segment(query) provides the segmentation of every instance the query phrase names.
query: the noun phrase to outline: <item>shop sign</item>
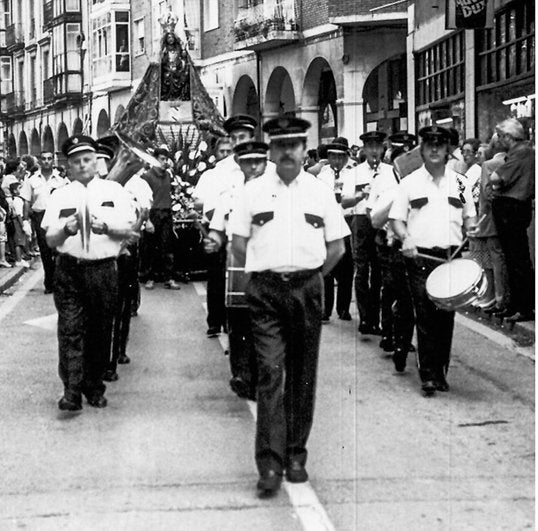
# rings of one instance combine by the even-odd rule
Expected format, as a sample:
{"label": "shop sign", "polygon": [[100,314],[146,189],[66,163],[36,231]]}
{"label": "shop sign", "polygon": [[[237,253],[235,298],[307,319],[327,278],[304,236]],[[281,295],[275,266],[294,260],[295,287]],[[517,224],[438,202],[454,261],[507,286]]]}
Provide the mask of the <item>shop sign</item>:
{"label": "shop sign", "polygon": [[494,11],[493,0],[446,0],[446,29],[477,29],[492,28],[494,20]]}

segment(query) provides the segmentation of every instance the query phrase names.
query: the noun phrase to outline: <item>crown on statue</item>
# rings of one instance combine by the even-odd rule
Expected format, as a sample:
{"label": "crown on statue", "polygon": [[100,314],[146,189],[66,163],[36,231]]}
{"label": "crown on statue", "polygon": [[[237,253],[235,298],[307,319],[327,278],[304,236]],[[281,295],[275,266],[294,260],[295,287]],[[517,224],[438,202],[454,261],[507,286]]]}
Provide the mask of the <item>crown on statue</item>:
{"label": "crown on statue", "polygon": [[161,26],[164,33],[174,33],[176,25],[178,21],[178,17],[170,11],[169,12],[161,16],[158,20]]}

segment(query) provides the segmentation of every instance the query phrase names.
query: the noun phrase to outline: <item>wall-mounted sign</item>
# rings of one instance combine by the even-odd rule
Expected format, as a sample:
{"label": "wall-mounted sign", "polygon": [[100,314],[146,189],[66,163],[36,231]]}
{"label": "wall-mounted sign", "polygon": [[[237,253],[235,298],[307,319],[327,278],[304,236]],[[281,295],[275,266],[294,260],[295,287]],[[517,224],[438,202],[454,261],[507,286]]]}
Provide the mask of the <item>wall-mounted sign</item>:
{"label": "wall-mounted sign", "polygon": [[492,28],[494,20],[494,4],[493,0],[446,0],[446,29],[477,29]]}

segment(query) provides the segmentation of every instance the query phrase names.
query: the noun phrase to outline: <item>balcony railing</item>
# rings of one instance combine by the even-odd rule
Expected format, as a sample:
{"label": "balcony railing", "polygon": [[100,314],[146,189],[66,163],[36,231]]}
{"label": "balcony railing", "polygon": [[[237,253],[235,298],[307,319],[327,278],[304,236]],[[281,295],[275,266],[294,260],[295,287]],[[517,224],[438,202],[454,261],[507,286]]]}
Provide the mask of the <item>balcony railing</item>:
{"label": "balcony railing", "polygon": [[24,98],[24,93],[21,91],[14,91],[7,94],[6,97],[6,111],[9,113],[15,113],[24,112],[24,107],[25,103]]}
{"label": "balcony railing", "polygon": [[22,30],[22,25],[19,23],[14,23],[6,28],[6,44],[8,48],[13,48],[19,45],[23,45],[24,41]]}
{"label": "balcony railing", "polygon": [[61,73],[43,81],[43,100],[45,105],[53,103],[60,103],[78,101],[82,98],[81,85],[81,73],[67,72],[69,73]]}
{"label": "balcony railing", "polygon": [[296,15],[295,0],[278,1],[274,0],[267,0],[263,3],[239,8],[237,18],[234,22],[233,31],[236,50],[243,49],[257,50],[266,49],[299,39],[299,29]]}

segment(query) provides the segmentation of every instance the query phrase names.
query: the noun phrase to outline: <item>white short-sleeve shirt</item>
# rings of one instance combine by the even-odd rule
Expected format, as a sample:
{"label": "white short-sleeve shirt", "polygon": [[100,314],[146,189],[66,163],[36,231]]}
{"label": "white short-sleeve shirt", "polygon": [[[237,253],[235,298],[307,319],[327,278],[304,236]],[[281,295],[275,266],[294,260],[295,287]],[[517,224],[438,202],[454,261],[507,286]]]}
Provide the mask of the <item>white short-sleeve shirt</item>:
{"label": "white short-sleeve shirt", "polygon": [[[330,189],[334,192],[336,201],[341,205],[344,182],[347,176],[353,174],[355,166],[349,164],[340,171],[338,178],[336,178],[336,174],[333,168],[329,165],[325,165],[317,175],[318,179],[328,185]],[[350,216],[353,212],[353,208],[343,208],[344,216]]]}
{"label": "white short-sleeve shirt", "polygon": [[[372,168],[367,161],[356,166],[349,174],[344,176],[344,181],[342,193],[343,198],[353,198],[356,192],[372,185],[373,181],[382,175],[394,178],[393,170],[392,166],[382,162],[378,165],[377,169]],[[354,206],[350,212],[354,215],[366,215],[368,198],[366,196]]]}
{"label": "white short-sleeve shirt", "polygon": [[31,209],[35,212],[41,212],[46,210],[49,200],[53,192],[58,189],[69,184],[69,180],[63,177],[54,169],[48,180],[39,172],[34,173],[26,180],[21,189],[21,197],[31,204]]}
{"label": "white short-sleeve shirt", "polygon": [[[135,222],[135,213],[129,193],[118,183],[96,177],[85,186],[78,181],[74,181],[56,191],[51,197],[43,218],[41,226],[46,230],[50,228],[61,229],[65,226],[65,219],[73,214],[79,214],[82,218],[87,209],[90,216],[94,215],[105,223],[111,228],[128,225]],[[65,253],[77,258],[94,260],[118,256],[123,241],[111,238],[105,234],[96,234],[90,231],[89,240],[89,250],[84,249],[82,242],[82,230],[79,226],[78,233],[67,238],[64,243],[57,248],[58,252]]]}
{"label": "white short-sleeve shirt", "polygon": [[321,268],[326,258],[326,243],[343,238],[351,234],[343,216],[341,208],[335,200],[333,191],[316,177],[302,170],[298,176],[287,186],[274,170],[268,170],[264,175],[247,183],[241,191],[230,218],[230,227],[233,234],[248,238],[246,263],[245,268],[247,272],[271,270],[281,272]]}
{"label": "white short-sleeve shirt", "polygon": [[446,166],[444,176],[436,183],[424,165],[403,179],[399,185],[398,193],[389,214],[390,219],[405,221],[407,225],[407,231],[417,246],[425,248],[459,246],[462,242],[462,230],[464,219],[475,216],[476,212],[470,189],[462,180],[466,179]]}

